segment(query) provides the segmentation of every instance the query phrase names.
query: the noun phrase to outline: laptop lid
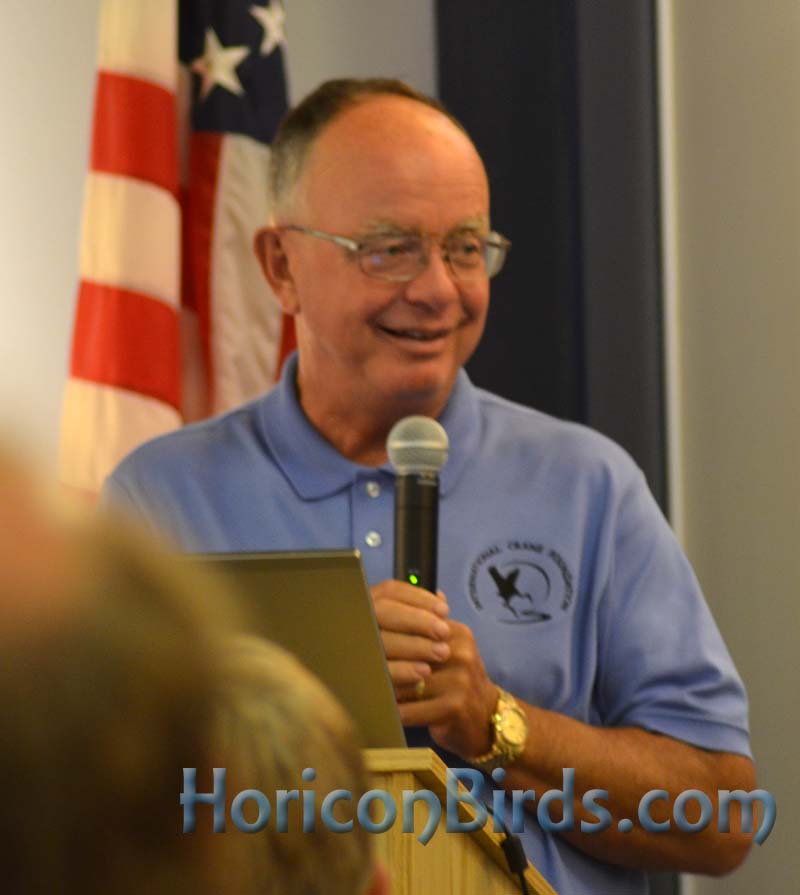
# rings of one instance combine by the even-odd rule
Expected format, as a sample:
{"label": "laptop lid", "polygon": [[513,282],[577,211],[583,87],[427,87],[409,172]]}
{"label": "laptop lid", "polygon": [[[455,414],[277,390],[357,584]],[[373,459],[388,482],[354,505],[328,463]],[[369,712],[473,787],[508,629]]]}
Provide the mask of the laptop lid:
{"label": "laptop lid", "polygon": [[405,747],[406,742],[359,553],[355,550],[197,555],[192,558],[209,564],[232,580],[249,632],[271,639],[294,654],[323,681],[349,712],[360,732],[363,745],[368,748]]}

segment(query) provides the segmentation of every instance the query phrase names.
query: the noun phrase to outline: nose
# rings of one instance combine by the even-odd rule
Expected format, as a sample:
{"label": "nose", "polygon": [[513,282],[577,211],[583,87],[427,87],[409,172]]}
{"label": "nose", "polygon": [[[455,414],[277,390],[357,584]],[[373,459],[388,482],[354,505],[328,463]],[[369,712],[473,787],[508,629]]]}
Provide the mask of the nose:
{"label": "nose", "polygon": [[434,308],[438,308],[458,299],[460,294],[459,288],[453,273],[443,255],[441,247],[437,245],[432,245],[428,257],[428,264],[411,280],[406,284],[405,297],[410,302],[429,305]]}

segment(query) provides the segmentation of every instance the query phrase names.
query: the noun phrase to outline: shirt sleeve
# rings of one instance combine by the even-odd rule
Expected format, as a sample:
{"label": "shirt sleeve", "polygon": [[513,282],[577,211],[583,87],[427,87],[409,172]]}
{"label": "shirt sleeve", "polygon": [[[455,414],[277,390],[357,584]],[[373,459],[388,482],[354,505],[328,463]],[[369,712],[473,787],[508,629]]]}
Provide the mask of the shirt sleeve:
{"label": "shirt sleeve", "polygon": [[637,726],[668,735],[706,749],[733,752],[750,756],[747,697],[742,683],[690,565],[645,483],[639,469],[621,494],[613,529],[613,560],[601,606],[598,699],[605,725],[612,726]]}
{"label": "shirt sleeve", "polygon": [[137,485],[136,477],[129,474],[130,462],[124,461],[104,482],[99,496],[98,505],[102,511],[123,517],[160,540],[166,537],[170,540],[170,534],[164,523],[153,510],[148,501],[142,498],[148,493],[148,489]]}

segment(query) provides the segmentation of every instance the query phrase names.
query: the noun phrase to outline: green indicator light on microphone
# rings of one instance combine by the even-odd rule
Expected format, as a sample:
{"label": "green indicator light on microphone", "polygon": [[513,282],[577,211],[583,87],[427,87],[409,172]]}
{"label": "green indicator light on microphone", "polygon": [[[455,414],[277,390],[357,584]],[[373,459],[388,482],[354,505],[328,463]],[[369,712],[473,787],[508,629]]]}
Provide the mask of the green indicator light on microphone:
{"label": "green indicator light on microphone", "polygon": [[412,573],[408,575],[408,577],[409,582],[413,585],[417,585],[419,584],[419,580],[418,576]]}

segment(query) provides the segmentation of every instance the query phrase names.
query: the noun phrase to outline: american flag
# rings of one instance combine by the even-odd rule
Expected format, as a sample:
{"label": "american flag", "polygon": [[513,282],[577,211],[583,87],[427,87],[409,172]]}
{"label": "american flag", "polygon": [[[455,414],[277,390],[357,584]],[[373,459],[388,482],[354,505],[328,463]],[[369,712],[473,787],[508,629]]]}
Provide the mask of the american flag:
{"label": "american flag", "polygon": [[295,342],[290,318],[285,318],[260,271],[252,249],[253,233],[268,219],[266,170],[270,143],[287,104],[284,62],[284,9],[277,0],[101,0],[98,65],[90,165],[85,190],[80,259],[80,278],[69,375],[63,403],[60,458],[60,478],[68,487],[94,495],[117,462],[142,441],[206,415],[221,412],[266,390]]}

